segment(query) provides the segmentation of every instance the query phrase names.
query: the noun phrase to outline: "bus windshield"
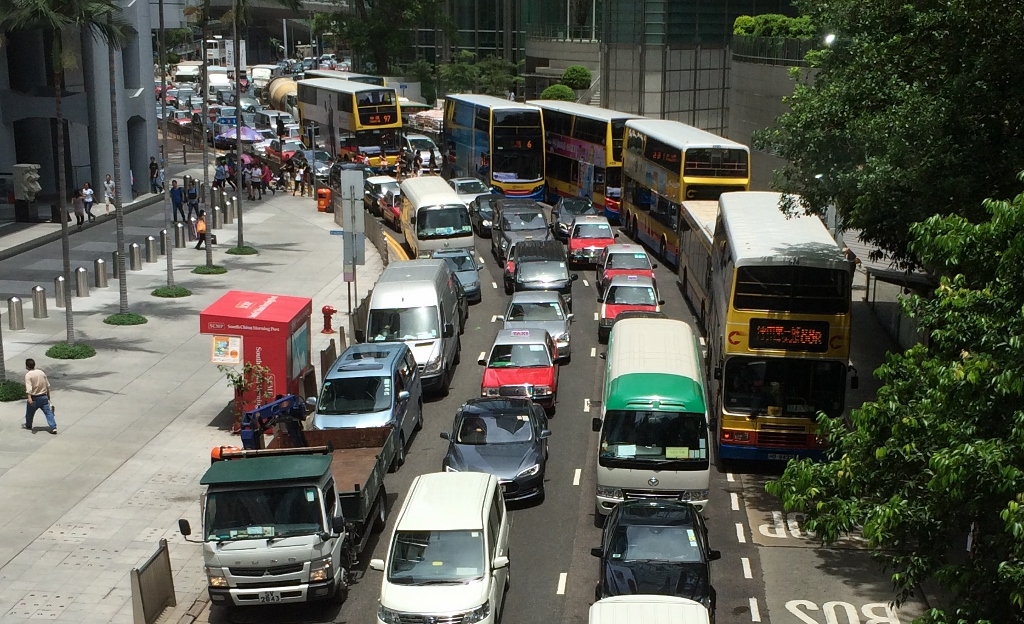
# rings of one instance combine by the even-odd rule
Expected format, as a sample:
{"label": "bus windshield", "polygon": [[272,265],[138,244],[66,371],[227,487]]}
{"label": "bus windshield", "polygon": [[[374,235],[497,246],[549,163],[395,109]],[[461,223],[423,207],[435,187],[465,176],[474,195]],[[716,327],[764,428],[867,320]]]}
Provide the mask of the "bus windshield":
{"label": "bus windshield", "polygon": [[420,209],[417,214],[417,237],[422,240],[441,238],[462,235],[471,233],[472,229],[468,211],[465,205],[445,205],[441,206]]}
{"label": "bus windshield", "polygon": [[730,412],[758,415],[803,417],[813,420],[819,411],[824,412],[831,417],[838,417],[843,410],[847,370],[843,362],[789,358],[760,358],[745,356],[736,356],[727,361],[724,373],[724,409]]}
{"label": "bus windshield", "polygon": [[708,460],[704,415],[700,413],[618,410],[610,410],[606,413],[601,435],[600,457],[605,458],[647,461],[682,460]]}
{"label": "bus windshield", "polygon": [[543,170],[543,153],[539,150],[533,150],[525,151],[505,149],[494,151],[494,162],[492,168],[492,179],[502,182],[529,182],[538,181],[542,178]]}

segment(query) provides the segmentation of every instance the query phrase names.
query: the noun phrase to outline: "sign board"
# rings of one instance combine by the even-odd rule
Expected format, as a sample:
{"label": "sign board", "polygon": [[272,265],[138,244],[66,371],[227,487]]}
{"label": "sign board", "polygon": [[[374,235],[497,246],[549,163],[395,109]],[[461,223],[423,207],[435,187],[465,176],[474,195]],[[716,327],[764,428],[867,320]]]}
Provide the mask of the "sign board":
{"label": "sign board", "polygon": [[212,339],[211,362],[215,364],[237,364],[241,363],[242,357],[242,336],[236,336],[214,335]]}
{"label": "sign board", "polygon": [[229,125],[233,126],[236,125],[236,117],[218,117],[216,123],[223,125]]}
{"label": "sign board", "polygon": [[354,266],[360,266],[365,264],[365,234],[361,232],[345,232],[343,239],[345,262],[345,270],[354,270]]}

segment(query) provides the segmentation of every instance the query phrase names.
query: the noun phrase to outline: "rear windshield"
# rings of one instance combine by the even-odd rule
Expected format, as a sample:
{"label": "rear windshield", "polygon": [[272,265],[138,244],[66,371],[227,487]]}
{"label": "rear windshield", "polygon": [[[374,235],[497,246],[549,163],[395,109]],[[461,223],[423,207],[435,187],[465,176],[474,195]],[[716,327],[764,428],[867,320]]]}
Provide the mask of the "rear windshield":
{"label": "rear windshield", "polygon": [[619,305],[657,305],[657,300],[653,288],[646,286],[614,286],[609,288],[608,292],[605,299],[605,303]]}
{"label": "rear windshield", "polygon": [[509,214],[504,214],[502,220],[504,229],[509,231],[545,229],[547,225],[542,212],[538,210],[535,212],[520,212]]}
{"label": "rear windshield", "polygon": [[651,265],[649,259],[646,253],[642,252],[636,253],[615,253],[610,255],[606,265],[606,269],[620,269],[624,270],[631,269],[642,269],[651,270]]}

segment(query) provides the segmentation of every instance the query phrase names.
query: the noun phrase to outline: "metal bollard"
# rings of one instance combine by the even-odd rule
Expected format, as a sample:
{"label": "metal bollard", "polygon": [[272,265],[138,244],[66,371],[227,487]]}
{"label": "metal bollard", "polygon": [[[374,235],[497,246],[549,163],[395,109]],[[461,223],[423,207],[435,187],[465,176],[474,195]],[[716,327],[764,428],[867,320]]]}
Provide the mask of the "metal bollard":
{"label": "metal bollard", "polygon": [[167,248],[168,232],[166,229],[162,229],[160,233],[159,240],[159,255],[167,255]]}
{"label": "metal bollard", "polygon": [[221,229],[223,226],[223,211],[219,206],[214,208],[212,214],[212,218],[211,229]]}
{"label": "metal bollard", "polygon": [[238,218],[240,211],[240,207],[238,197],[234,196],[231,203],[231,209],[233,212],[233,218]]}
{"label": "metal bollard", "polygon": [[138,271],[142,269],[142,260],[141,247],[136,243],[132,243],[129,247],[129,269],[132,271]]}
{"label": "metal bollard", "polygon": [[76,292],[76,297],[89,297],[89,286],[88,273],[86,267],[79,267],[75,270]]}
{"label": "metal bollard", "polygon": [[111,268],[112,276],[115,280],[120,278],[120,270],[119,255],[117,251],[113,251],[111,255]]}
{"label": "metal bollard", "polygon": [[196,232],[196,225],[197,221],[195,217],[189,219],[191,224],[188,233],[188,240],[193,241],[197,240],[197,236],[194,235],[193,232]]}
{"label": "metal bollard", "polygon": [[156,239],[152,236],[148,236],[145,240],[145,261],[148,263],[154,263],[158,261],[157,249],[156,244]]}
{"label": "metal bollard", "polygon": [[45,289],[41,286],[35,286],[32,290],[32,298],[33,318],[39,319],[48,318],[47,303]]}
{"label": "metal bollard", "polygon": [[226,210],[230,204],[230,197],[226,191],[220,194],[219,203],[218,205],[224,210]]}
{"label": "metal bollard", "polygon": [[174,227],[174,237],[175,241],[174,244],[175,248],[182,248],[186,247],[186,242],[185,227],[183,223],[176,223]]}
{"label": "metal bollard", "polygon": [[21,299],[15,296],[8,299],[9,329],[15,331],[25,329],[23,311],[23,304]]}
{"label": "metal bollard", "polygon": [[64,277],[62,275],[54,278],[55,306],[58,308],[66,308],[65,299],[65,295],[66,295],[64,287],[65,283]]}
{"label": "metal bollard", "polygon": [[234,201],[226,207],[223,212],[223,224],[228,225],[232,224],[234,220],[234,208],[235,204]]}
{"label": "metal bollard", "polygon": [[94,262],[94,287],[99,288],[104,288],[108,287],[108,281],[106,263],[103,259],[96,259]]}

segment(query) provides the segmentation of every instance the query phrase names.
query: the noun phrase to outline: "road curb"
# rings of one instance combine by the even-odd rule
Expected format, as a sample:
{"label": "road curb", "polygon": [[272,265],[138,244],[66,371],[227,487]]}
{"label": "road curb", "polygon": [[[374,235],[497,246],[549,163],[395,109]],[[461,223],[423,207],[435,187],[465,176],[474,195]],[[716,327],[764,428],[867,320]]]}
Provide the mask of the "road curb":
{"label": "road curb", "polygon": [[200,616],[204,610],[208,607],[209,603],[208,596],[201,596],[195,600],[187,612],[178,619],[177,624],[193,624]]}
{"label": "road curb", "polygon": [[394,260],[403,261],[411,260],[408,255],[402,246],[402,245],[397,242],[392,235],[387,232],[384,232],[385,237],[389,248],[394,255]]}

